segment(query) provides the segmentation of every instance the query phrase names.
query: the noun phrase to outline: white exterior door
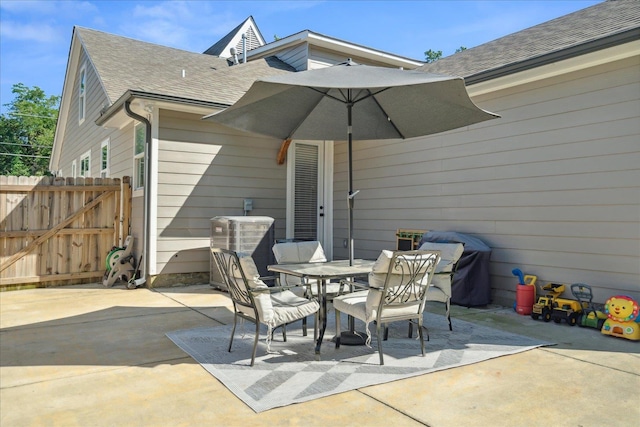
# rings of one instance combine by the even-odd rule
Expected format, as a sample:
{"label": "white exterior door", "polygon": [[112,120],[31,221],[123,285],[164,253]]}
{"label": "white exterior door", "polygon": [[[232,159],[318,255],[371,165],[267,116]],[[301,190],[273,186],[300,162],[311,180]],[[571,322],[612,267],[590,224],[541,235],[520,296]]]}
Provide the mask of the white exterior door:
{"label": "white exterior door", "polygon": [[308,240],[317,240],[321,242],[328,259],[332,259],[332,227],[333,209],[331,196],[332,190],[333,145],[332,141],[293,141],[288,149],[287,212],[287,220],[286,235],[287,239]]}

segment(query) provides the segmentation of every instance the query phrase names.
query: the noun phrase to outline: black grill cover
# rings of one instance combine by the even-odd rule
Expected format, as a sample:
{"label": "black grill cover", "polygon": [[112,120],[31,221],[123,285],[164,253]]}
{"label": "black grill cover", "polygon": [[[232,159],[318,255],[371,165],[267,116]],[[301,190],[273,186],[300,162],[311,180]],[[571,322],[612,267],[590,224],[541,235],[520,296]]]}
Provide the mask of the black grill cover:
{"label": "black grill cover", "polygon": [[423,235],[420,241],[420,245],[426,242],[441,243],[464,243],[464,251],[459,261],[452,285],[452,296],[450,301],[454,304],[468,307],[488,305],[491,301],[491,289],[489,267],[491,248],[475,237],[453,231],[429,231]]}

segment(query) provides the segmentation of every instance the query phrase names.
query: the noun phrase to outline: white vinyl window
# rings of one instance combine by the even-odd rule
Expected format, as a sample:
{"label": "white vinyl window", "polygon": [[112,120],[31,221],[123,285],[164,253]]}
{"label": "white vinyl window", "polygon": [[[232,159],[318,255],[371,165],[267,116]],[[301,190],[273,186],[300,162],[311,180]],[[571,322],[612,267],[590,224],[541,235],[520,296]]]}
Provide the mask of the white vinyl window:
{"label": "white vinyl window", "polygon": [[101,144],[101,164],[100,177],[104,178],[108,177],[109,173],[109,150],[109,139],[105,139]]}
{"label": "white vinyl window", "polygon": [[86,112],[86,68],[82,67],[80,74],[78,83],[79,85],[78,89],[79,97],[78,101],[79,117],[79,122],[81,123],[84,121]]}
{"label": "white vinyl window", "polygon": [[144,172],[145,166],[145,160],[144,156],[146,136],[146,128],[144,124],[138,124],[135,126],[134,153],[134,189],[143,189],[145,182],[144,183],[145,176]]}
{"label": "white vinyl window", "polygon": [[75,159],[72,161],[71,170],[71,175],[74,179],[77,175],[77,162]]}
{"label": "white vinyl window", "polygon": [[90,177],[91,175],[90,171],[91,157],[91,153],[92,152],[88,151],[81,156],[80,165],[80,176],[83,177]]}

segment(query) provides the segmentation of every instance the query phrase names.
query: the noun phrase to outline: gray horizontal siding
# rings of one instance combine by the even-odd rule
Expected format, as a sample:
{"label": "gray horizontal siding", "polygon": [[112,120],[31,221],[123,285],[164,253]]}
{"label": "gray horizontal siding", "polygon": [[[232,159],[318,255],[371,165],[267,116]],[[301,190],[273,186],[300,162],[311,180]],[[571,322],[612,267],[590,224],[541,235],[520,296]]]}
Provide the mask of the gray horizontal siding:
{"label": "gray horizontal siding", "polygon": [[[640,62],[637,57],[477,97],[474,101],[482,107],[503,115],[500,119],[428,137],[404,141],[355,141],[354,146],[354,188],[362,190],[356,201],[355,222],[356,257],[376,257],[379,250],[394,247],[396,228],[452,230],[475,235],[492,247],[491,268],[494,301],[507,305],[515,300],[515,280],[510,271],[517,266],[527,273],[539,275],[539,281],[584,282],[595,287],[596,299],[601,302],[613,294],[629,294],[640,300],[640,120]],[[334,249],[336,256],[347,256],[341,242],[346,235],[346,205],[343,201],[346,190],[346,146],[342,143],[336,145],[335,194],[336,213]]]}
{"label": "gray horizontal siding", "polygon": [[279,59],[293,67],[298,71],[302,71],[307,70],[308,64],[308,44],[304,43],[285,50],[279,51],[276,55]]}
{"label": "gray horizontal siding", "polygon": [[77,161],[77,174],[80,170],[80,157],[91,150],[91,159],[90,172],[93,177],[100,177],[100,145],[109,135],[111,131],[95,125],[94,121],[98,118],[101,108],[107,103],[107,99],[97,76],[84,51],[82,51],[75,77],[79,78],[81,68],[85,65],[86,73],[85,87],[86,107],[85,120],[80,124],[79,119],[79,89],[77,81],[71,82],[71,86],[65,89],[71,90],[70,106],[66,120],[65,132],[58,169],[62,170],[63,176],[71,176],[71,165],[74,159]]}
{"label": "gray horizontal siding", "polygon": [[199,115],[160,110],[158,166],[157,245],[157,273],[162,274],[205,272],[209,271],[209,248],[210,219],[216,216],[243,215],[243,199],[252,198],[254,209],[249,215],[255,216],[269,216],[276,219],[276,232],[280,237],[284,236],[286,205],[286,165],[277,165],[276,158],[280,145],[280,141],[244,134],[203,121]]}

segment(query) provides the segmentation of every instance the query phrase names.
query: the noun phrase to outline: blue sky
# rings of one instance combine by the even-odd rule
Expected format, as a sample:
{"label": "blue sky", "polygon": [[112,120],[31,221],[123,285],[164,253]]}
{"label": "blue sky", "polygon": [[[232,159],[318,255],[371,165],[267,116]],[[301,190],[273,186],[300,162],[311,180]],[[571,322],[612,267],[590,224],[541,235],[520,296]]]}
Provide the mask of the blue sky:
{"label": "blue sky", "polygon": [[274,1],[71,1],[0,0],[0,112],[7,112],[5,105],[13,99],[11,88],[16,83],[40,87],[49,95],[61,95],[73,26],[76,25],[195,52],[202,52],[251,15],[267,41],[273,41],[275,36],[284,37],[306,29],[335,38],[423,61],[426,49],[441,50],[445,56],[452,54],[460,46],[471,47],[599,3],[599,0],[493,1]]}

